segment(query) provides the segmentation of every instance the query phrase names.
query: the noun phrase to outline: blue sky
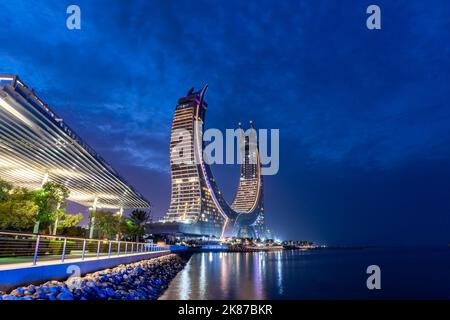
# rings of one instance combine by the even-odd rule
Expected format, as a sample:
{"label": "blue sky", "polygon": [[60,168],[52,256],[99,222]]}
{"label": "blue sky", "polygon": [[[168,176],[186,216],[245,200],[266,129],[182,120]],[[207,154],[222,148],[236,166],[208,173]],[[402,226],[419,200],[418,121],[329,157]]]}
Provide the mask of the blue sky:
{"label": "blue sky", "polygon": [[[280,173],[266,179],[266,210],[269,224],[280,237],[313,240],[326,243],[365,244],[450,243],[450,147],[450,92],[448,85],[450,81],[450,4],[447,0],[425,1],[273,1],[166,0],[156,1],[33,1],[5,0],[0,3],[0,72],[17,74],[128,180],[153,203],[155,216],[167,211],[170,195],[168,145],[171,119],[177,99],[190,88],[209,84],[207,127],[232,128],[240,121],[253,120],[258,128],[280,128]],[[231,201],[238,181],[238,169],[233,166],[214,166],[213,170],[226,197]],[[376,3],[382,9],[382,30],[370,31],[365,27],[367,6]],[[82,30],[70,31],[66,28],[66,7],[71,4],[80,5],[82,14]]]}

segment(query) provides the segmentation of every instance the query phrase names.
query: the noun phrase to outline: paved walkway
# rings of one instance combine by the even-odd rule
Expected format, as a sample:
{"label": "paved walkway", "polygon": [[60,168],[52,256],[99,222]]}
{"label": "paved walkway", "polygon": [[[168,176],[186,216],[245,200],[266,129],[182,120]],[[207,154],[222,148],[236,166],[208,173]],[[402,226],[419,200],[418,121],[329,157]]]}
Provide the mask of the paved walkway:
{"label": "paved walkway", "polygon": [[170,250],[162,250],[158,251],[153,251],[137,253],[130,254],[112,255],[110,257],[106,256],[94,257],[85,257],[84,259],[78,258],[72,258],[66,259],[62,263],[61,259],[47,260],[40,261],[38,260],[36,265],[33,265],[32,262],[12,263],[0,265],[0,271],[22,269],[29,268],[46,266],[62,264],[72,263],[74,264],[78,262],[97,261],[119,258],[128,257],[132,257],[142,255],[149,255],[163,253],[170,253]]}

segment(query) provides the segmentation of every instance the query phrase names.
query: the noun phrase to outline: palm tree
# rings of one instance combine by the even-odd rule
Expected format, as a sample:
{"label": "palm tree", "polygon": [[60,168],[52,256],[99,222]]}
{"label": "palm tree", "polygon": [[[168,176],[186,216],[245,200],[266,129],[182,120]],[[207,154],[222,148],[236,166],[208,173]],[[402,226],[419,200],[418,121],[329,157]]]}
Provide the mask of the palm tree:
{"label": "palm tree", "polygon": [[144,227],[146,226],[144,225],[152,221],[151,213],[148,211],[139,210],[135,210],[133,211],[132,211],[128,219],[133,225],[137,227],[139,231],[138,230],[137,240],[138,242],[139,236],[143,235],[145,231]]}

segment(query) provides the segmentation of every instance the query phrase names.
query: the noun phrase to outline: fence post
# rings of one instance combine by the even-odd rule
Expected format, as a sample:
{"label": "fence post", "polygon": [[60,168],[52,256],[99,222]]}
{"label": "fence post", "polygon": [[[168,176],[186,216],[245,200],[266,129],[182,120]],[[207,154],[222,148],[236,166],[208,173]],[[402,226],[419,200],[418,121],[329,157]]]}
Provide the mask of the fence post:
{"label": "fence post", "polygon": [[102,241],[98,240],[97,251],[97,258],[99,258],[100,254],[100,248],[101,242]]}
{"label": "fence post", "polygon": [[84,260],[85,255],[86,243],[86,239],[84,239],[83,244],[82,255],[81,259]]}
{"label": "fence post", "polygon": [[112,244],[110,240],[108,240],[109,244],[108,253],[108,257],[112,256],[111,255],[111,244]]}
{"label": "fence post", "polygon": [[124,253],[126,256],[128,247],[128,242],[126,242],[125,245],[125,253]]}
{"label": "fence post", "polygon": [[117,251],[117,255],[120,256],[120,240],[117,245],[118,247]]}
{"label": "fence post", "polygon": [[131,246],[131,254],[135,253],[134,252],[134,243],[132,243]]}
{"label": "fence post", "polygon": [[64,262],[65,258],[66,247],[67,243],[67,238],[64,238],[64,242],[63,247],[61,258],[61,262]]}
{"label": "fence post", "polygon": [[33,265],[36,265],[38,256],[39,245],[40,241],[40,235],[38,235],[36,240],[34,256],[33,261]]}

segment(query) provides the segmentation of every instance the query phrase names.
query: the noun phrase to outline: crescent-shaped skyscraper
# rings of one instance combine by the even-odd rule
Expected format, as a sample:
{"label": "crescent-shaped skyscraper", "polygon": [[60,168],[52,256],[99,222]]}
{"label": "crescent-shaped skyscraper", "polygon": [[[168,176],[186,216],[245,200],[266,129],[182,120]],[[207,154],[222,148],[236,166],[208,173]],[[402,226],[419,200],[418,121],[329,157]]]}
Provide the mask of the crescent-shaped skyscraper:
{"label": "crescent-shaped skyscraper", "polygon": [[268,235],[265,224],[263,194],[263,182],[256,133],[250,121],[250,130],[244,131],[239,127],[237,138],[239,153],[242,157],[240,179],[235,198],[231,205],[226,202],[216,183],[210,167],[204,157],[203,131],[206,111],[208,106],[204,99],[207,88],[207,84],[202,90],[198,91],[191,89],[186,96],[179,99],[175,112],[172,124],[170,144],[171,173],[172,187],[170,206],[164,218],[155,226],[159,233],[181,234],[197,236],[212,236],[219,237],[230,236],[264,238]]}

